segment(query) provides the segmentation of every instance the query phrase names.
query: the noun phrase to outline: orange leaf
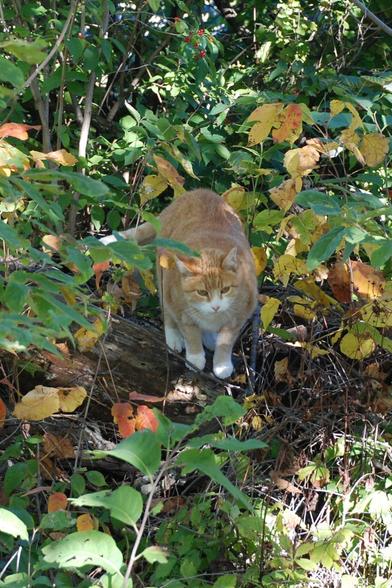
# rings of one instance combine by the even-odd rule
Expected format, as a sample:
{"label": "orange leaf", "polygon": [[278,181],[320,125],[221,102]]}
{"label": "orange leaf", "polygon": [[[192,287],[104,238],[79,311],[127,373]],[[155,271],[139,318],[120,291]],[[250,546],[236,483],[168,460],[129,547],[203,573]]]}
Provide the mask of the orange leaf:
{"label": "orange leaf", "polygon": [[9,122],[11,123],[6,123],[0,126],[0,138],[10,137],[14,137],[23,140],[28,140],[28,130],[33,129],[38,130],[42,129],[40,125],[30,125],[21,123],[17,123]]}
{"label": "orange leaf", "polygon": [[152,396],[147,395],[139,393],[135,391],[129,393],[129,399],[132,401],[143,401],[151,403],[160,403],[164,401],[164,397]]}
{"label": "orange leaf", "polygon": [[0,397],[0,427],[1,429],[4,425],[7,412],[6,406],[3,400]]}
{"label": "orange leaf", "polygon": [[65,494],[60,492],[55,492],[49,496],[48,503],[48,513],[55,512],[61,510],[65,510],[67,507],[67,498]]}
{"label": "orange leaf", "polygon": [[272,135],[274,142],[281,142],[286,141],[293,143],[300,135],[302,131],[302,110],[300,106],[296,104],[289,104],[284,110],[281,117],[282,123],[280,127],[273,130]]}
{"label": "orange leaf", "polygon": [[338,262],[329,270],[328,277],[328,282],[336,299],[340,302],[345,303],[351,303],[350,277],[348,268],[346,264],[342,262]]}
{"label": "orange leaf", "polygon": [[140,405],[137,409],[137,415],[135,421],[135,426],[136,430],[149,429],[156,433],[159,423],[153,412],[150,408],[145,405]]}
{"label": "orange leaf", "polygon": [[111,412],[113,419],[114,423],[118,425],[119,433],[121,437],[125,438],[132,435],[135,431],[135,420],[133,416],[133,411],[132,406],[128,403],[115,403],[112,407]]}
{"label": "orange leaf", "polygon": [[93,518],[90,514],[86,513],[77,517],[76,524],[77,529],[79,532],[95,530],[96,527]]}
{"label": "orange leaf", "polygon": [[93,266],[93,270],[95,274],[96,288],[99,289],[100,282],[103,272],[107,270],[110,266],[110,262],[108,261],[104,261],[99,263],[95,263]]}

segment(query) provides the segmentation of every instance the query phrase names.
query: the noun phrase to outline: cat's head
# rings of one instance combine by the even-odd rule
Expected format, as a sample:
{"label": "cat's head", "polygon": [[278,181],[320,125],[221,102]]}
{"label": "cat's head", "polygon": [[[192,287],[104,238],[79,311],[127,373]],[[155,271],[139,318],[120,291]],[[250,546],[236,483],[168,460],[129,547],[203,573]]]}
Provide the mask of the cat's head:
{"label": "cat's head", "polygon": [[213,316],[217,313],[229,310],[236,296],[236,292],[239,284],[237,248],[233,247],[227,254],[213,249],[202,250],[200,257],[176,259],[176,266],[180,274],[183,293],[189,305],[195,308],[204,315]]}

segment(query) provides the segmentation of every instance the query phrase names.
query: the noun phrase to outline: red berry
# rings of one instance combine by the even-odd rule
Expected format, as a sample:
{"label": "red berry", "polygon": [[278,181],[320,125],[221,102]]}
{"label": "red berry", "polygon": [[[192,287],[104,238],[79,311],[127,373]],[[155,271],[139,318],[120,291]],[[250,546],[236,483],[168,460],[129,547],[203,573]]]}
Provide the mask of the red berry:
{"label": "red berry", "polygon": [[186,36],[184,39],[184,40],[186,43],[190,43],[191,42],[191,38],[190,36]]}
{"label": "red berry", "polygon": [[203,29],[199,29],[197,32],[197,33],[199,36],[203,36],[205,32],[205,30]]}
{"label": "red berry", "polygon": [[180,22],[181,20],[181,18],[177,16],[174,18],[175,23],[176,22]]}
{"label": "red berry", "polygon": [[201,50],[200,53],[200,57],[203,58],[206,56],[206,52],[205,50]]}

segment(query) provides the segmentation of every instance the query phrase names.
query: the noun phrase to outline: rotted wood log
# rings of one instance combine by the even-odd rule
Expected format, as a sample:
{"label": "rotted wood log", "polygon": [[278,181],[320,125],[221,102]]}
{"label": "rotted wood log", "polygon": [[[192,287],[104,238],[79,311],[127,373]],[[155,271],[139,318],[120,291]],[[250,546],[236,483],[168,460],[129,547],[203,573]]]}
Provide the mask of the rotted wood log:
{"label": "rotted wood log", "polygon": [[[193,372],[186,366],[184,357],[169,352],[165,343],[163,332],[155,326],[135,319],[131,320],[116,316],[111,319],[110,332],[88,353],[73,352],[60,358],[45,353],[45,358],[48,363],[45,368],[47,385],[60,387],[82,385],[88,391],[92,390],[92,401],[89,416],[96,416],[101,420],[111,420],[110,410],[112,402],[133,400],[137,403],[148,404],[147,396],[151,396],[152,403],[165,412],[169,418],[179,422],[191,422],[203,406],[212,402],[220,394],[225,393],[225,383],[220,381],[207,371],[201,372]],[[106,406],[108,410],[103,410],[102,403]]]}

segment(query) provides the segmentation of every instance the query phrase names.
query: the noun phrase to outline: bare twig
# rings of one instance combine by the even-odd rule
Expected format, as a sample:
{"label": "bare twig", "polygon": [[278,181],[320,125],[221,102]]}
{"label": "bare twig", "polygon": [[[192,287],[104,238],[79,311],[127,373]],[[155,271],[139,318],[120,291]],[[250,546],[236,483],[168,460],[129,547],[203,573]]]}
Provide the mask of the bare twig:
{"label": "bare twig", "polygon": [[392,28],[390,27],[379,18],[371,11],[365,6],[361,0],[351,0],[351,2],[357,6],[364,14],[366,18],[370,19],[377,27],[388,35],[392,36]]}

